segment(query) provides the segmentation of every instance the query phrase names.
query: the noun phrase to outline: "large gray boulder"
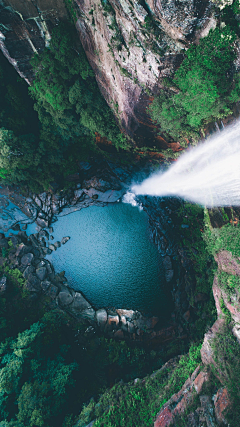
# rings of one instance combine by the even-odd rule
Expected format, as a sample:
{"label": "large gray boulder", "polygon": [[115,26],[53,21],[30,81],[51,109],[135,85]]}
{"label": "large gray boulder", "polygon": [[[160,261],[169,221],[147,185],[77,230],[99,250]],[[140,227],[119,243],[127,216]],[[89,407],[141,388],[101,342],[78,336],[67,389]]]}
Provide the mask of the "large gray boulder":
{"label": "large gray boulder", "polygon": [[73,298],[73,302],[68,307],[68,311],[69,309],[71,313],[77,317],[82,318],[86,318],[90,320],[94,320],[95,318],[95,311],[89,303],[82,295],[81,293],[76,292]]}
{"label": "large gray boulder", "polygon": [[43,266],[38,268],[37,267],[36,274],[40,281],[42,281],[46,278],[47,274],[47,270],[46,267]]}
{"label": "large gray boulder", "polygon": [[58,295],[58,301],[59,305],[65,307],[69,305],[73,302],[73,297],[70,293],[69,291],[65,290],[63,291],[61,291]]}
{"label": "large gray boulder", "polygon": [[101,329],[104,329],[105,325],[107,321],[107,316],[108,318],[107,311],[104,309],[100,309],[96,311],[96,318],[98,325]]}
{"label": "large gray boulder", "polygon": [[24,255],[23,256],[21,259],[21,264],[24,266],[30,265],[31,264],[34,257],[32,253],[28,253]]}

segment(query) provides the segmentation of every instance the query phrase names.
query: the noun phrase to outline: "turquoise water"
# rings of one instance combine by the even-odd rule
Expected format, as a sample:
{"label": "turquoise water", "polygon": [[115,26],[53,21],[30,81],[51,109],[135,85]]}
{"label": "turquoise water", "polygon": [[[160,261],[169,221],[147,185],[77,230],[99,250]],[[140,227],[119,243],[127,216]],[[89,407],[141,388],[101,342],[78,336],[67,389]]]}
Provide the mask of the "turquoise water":
{"label": "turquoise water", "polygon": [[125,308],[139,310],[147,314],[165,316],[169,311],[170,298],[163,292],[163,271],[161,258],[155,246],[149,237],[148,218],[146,213],[131,205],[119,202],[121,203],[111,204],[103,208],[95,206],[83,209],[66,216],[61,217],[53,225],[54,230],[53,235],[55,239],[51,242],[60,241],[64,235],[72,237],[67,243],[47,257],[53,263],[56,273],[64,270],[69,283],[75,290],[81,291],[96,308],[106,307]]}

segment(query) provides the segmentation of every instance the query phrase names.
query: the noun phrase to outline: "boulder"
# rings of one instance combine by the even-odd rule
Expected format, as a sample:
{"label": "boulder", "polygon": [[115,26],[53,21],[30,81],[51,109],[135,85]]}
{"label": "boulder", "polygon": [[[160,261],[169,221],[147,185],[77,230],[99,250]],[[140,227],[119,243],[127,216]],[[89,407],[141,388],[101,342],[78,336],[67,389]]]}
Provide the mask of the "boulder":
{"label": "boulder", "polygon": [[6,293],[5,292],[7,288],[7,277],[5,276],[3,276],[0,281],[0,294]]}
{"label": "boulder", "polygon": [[57,297],[58,293],[58,289],[57,286],[54,285],[50,283],[49,287],[46,289],[45,294],[47,296],[48,296],[53,300]]}
{"label": "boulder", "polygon": [[30,265],[32,262],[34,257],[32,253],[28,253],[24,255],[23,255],[21,259],[21,264],[24,266]]}
{"label": "boulder", "polygon": [[25,279],[29,279],[28,278],[31,273],[34,273],[35,270],[33,266],[32,265],[28,265],[25,270],[24,269],[23,275]]}
{"label": "boulder", "polygon": [[61,247],[61,243],[58,241],[57,240],[54,244],[55,247],[57,248]]}
{"label": "boulder", "polygon": [[68,236],[64,237],[63,237],[61,241],[62,246],[63,245],[67,243],[66,242],[71,238]]}
{"label": "boulder", "polygon": [[172,280],[174,273],[174,271],[172,270],[166,270],[165,274],[165,278],[167,282],[170,282]]}
{"label": "boulder", "polygon": [[131,322],[127,322],[128,332],[129,334],[133,334],[135,331],[135,327],[133,323]]}
{"label": "boulder", "polygon": [[41,283],[41,287],[44,293],[46,293],[48,289],[51,284],[51,282],[46,280],[42,282]]}
{"label": "boulder", "polygon": [[96,318],[98,325],[101,329],[104,329],[104,327],[107,321],[107,311],[104,309],[100,309],[96,311]]}
{"label": "boulder", "polygon": [[73,302],[68,306],[68,311],[69,309],[71,313],[77,317],[83,317],[91,320],[94,319],[95,315],[95,311],[85,298],[83,297],[81,293],[77,292],[76,292],[73,298]]}
{"label": "boulder", "polygon": [[61,291],[58,295],[58,301],[59,305],[64,307],[69,305],[71,304],[73,300],[73,296],[71,295],[69,291],[65,290],[67,291]]}
{"label": "boulder", "polygon": [[43,218],[39,218],[39,216],[36,221],[36,222],[41,228],[45,228],[48,227],[48,220]]}
{"label": "boulder", "polygon": [[108,315],[108,319],[107,322],[110,327],[115,328],[117,325],[118,327],[119,321],[119,317],[116,313],[116,315]]}
{"label": "boulder", "polygon": [[46,267],[43,266],[36,269],[36,274],[40,281],[42,281],[46,278],[47,274],[47,270]]}
{"label": "boulder", "polygon": [[49,244],[48,247],[48,249],[52,251],[56,251],[56,249],[55,245],[51,244]]}
{"label": "boulder", "polygon": [[39,292],[41,290],[40,281],[37,276],[36,276],[32,273],[30,273],[27,280],[26,287],[29,291],[34,292]]}
{"label": "boulder", "polygon": [[116,311],[118,314],[121,320],[122,320],[122,316],[124,316],[126,320],[131,320],[135,317],[135,313],[137,313],[133,310],[119,309],[116,310]]}

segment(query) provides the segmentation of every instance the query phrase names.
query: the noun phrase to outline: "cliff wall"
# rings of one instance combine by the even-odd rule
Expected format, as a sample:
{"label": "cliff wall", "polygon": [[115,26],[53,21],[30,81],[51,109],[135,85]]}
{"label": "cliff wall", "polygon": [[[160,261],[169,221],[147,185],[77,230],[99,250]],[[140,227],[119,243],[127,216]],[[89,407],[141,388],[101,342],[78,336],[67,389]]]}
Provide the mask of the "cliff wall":
{"label": "cliff wall", "polygon": [[190,0],[185,0],[178,2],[171,0],[133,2],[129,0],[72,0],[64,2],[64,0],[27,0],[23,2],[19,0],[0,0],[0,48],[22,77],[30,84],[34,76],[29,62],[33,54],[42,50],[49,42],[52,30],[60,21],[68,19],[70,14],[75,23],[80,38],[90,63],[93,69],[102,94],[119,119],[122,126],[130,136],[142,138],[144,133],[151,132],[153,127],[146,112],[146,108],[154,94],[163,86],[163,78],[170,75],[180,62],[182,58],[182,52],[189,46],[189,42],[207,35],[210,29],[215,27],[216,23],[213,4],[209,1],[197,2]]}

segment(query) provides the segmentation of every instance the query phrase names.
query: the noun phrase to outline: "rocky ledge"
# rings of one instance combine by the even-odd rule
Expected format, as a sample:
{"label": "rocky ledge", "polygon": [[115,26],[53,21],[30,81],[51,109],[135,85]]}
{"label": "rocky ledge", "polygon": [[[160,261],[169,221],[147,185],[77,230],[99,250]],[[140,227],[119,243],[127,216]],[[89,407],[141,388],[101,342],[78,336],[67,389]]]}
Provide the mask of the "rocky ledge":
{"label": "rocky ledge", "polygon": [[[122,309],[95,309],[80,292],[76,291],[69,286],[63,270],[61,273],[55,273],[54,269],[49,260],[45,259],[45,255],[51,251],[50,247],[58,248],[61,242],[50,243],[47,249],[45,243],[49,236],[46,230],[41,230],[40,232],[28,237],[25,231],[19,231],[17,235],[11,235],[7,237],[2,233],[0,233],[0,249],[3,255],[0,259],[0,265],[7,261],[10,268],[16,268],[21,271],[26,281],[24,287],[28,292],[29,298],[33,300],[43,296],[48,300],[49,308],[58,308],[66,312],[77,320],[85,319],[89,322],[89,326],[106,334],[111,337],[122,339],[130,338],[135,340],[152,339],[156,337],[163,342],[168,341],[172,334],[174,328],[172,327],[158,330],[158,318],[154,317],[146,318],[138,311]],[[6,277],[2,276],[0,283],[0,296],[6,290],[7,284]],[[62,238],[62,245],[68,241],[69,237]]]}

